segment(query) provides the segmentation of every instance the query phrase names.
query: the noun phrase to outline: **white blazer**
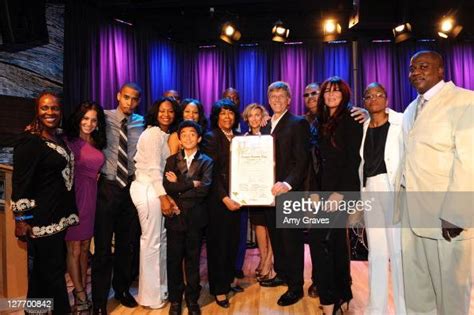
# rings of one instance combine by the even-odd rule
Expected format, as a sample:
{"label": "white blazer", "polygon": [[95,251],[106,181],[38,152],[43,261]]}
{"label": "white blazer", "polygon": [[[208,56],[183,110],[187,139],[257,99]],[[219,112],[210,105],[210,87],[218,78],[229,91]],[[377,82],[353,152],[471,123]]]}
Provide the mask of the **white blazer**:
{"label": "white blazer", "polygon": [[[402,128],[404,152],[399,173],[396,182],[397,191],[404,175],[407,194],[406,201],[409,221],[413,232],[419,236],[435,239],[442,239],[441,228],[441,218],[467,230],[454,240],[470,239],[474,237],[474,205],[473,201],[474,181],[474,92],[457,87],[451,82],[447,82],[440,91],[429,100],[415,121],[416,99],[411,103],[404,112]],[[400,208],[397,204],[394,216],[395,220],[400,218]],[[401,193],[395,200],[400,205]],[[468,197],[460,202],[460,196]],[[437,192],[428,194],[423,192]]]}
{"label": "white blazer", "polygon": [[[396,178],[400,167],[401,149],[402,126],[403,114],[387,108],[388,115],[388,120],[390,124],[385,145],[384,155],[384,159],[391,188],[391,191],[394,191]],[[359,168],[359,176],[361,187],[361,191],[365,190],[363,181],[364,157],[364,147],[366,136],[370,121],[370,119],[363,124],[363,136],[359,153],[360,153],[361,161]]]}

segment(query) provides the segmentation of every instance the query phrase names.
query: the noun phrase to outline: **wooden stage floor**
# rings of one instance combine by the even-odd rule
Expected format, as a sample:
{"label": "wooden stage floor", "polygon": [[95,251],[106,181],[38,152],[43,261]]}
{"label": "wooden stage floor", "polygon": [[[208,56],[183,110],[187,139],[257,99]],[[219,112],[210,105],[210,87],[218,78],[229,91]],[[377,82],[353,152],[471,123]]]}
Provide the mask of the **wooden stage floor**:
{"label": "wooden stage floor", "polygon": [[[256,280],[254,271],[259,261],[258,249],[247,249],[244,267],[245,276],[240,285],[246,289],[243,293],[233,294],[230,298],[231,307],[225,310],[215,304],[213,298],[209,293],[207,278],[206,252],[203,246],[201,264],[202,290],[199,302],[202,308],[202,315],[247,315],[251,314],[272,315],[310,315],[323,314],[319,307],[319,299],[311,298],[307,295],[307,290],[311,283],[311,261],[308,246],[305,244],[305,268],[304,273],[305,283],[304,287],[305,295],[303,299],[294,305],[286,307],[280,307],[276,303],[280,295],[286,291],[287,287],[267,288],[260,287]],[[352,290],[354,297],[350,304],[349,315],[362,314],[367,304],[369,292],[368,283],[368,262],[352,261],[351,266],[351,273],[353,281]],[[114,315],[127,315],[148,314],[153,315],[168,314],[169,305],[162,309],[152,310],[140,306],[134,309],[123,307],[113,297],[113,291],[111,291],[107,310]],[[394,314],[392,298],[390,292],[389,305],[389,313],[380,315],[389,315]],[[469,314],[474,315],[474,290],[471,290],[471,309]],[[137,281],[130,290],[133,295],[137,295]],[[24,314],[18,312],[0,312],[4,314]],[[187,310],[184,306],[182,314],[187,315]],[[68,287],[71,293],[72,285],[69,280]],[[88,289],[90,294],[90,283]],[[72,303],[72,293],[70,297]]]}
{"label": "wooden stage floor", "polygon": [[[203,247],[201,263],[202,290],[199,302],[202,308],[202,314],[207,315],[219,315],[223,314],[246,315],[250,314],[271,315],[297,314],[306,315],[318,315],[323,313],[319,307],[319,298],[310,298],[307,294],[307,290],[311,283],[311,260],[308,246],[305,244],[305,268],[304,273],[305,283],[304,287],[305,295],[303,299],[297,303],[291,306],[285,307],[278,306],[276,302],[280,296],[286,291],[287,287],[267,288],[260,287],[255,278],[255,269],[259,261],[258,249],[248,249],[247,251],[243,270],[244,270],[245,277],[240,284],[246,289],[243,293],[233,294],[230,298],[231,307],[227,309],[223,309],[215,304],[213,298],[209,293],[207,277],[206,253]],[[363,314],[365,308],[368,302],[369,291],[368,284],[368,263],[360,261],[351,261],[351,273],[353,281],[352,290],[354,297],[350,304],[350,309],[347,314],[353,315]],[[158,315],[161,314],[168,314],[169,306],[159,310],[152,310],[141,307],[131,309],[124,307],[112,298],[108,302],[108,309],[113,315],[144,314]],[[389,304],[389,313],[380,315],[386,315],[395,314],[391,295],[390,291]],[[470,314],[474,314],[474,289],[471,293],[471,310]],[[135,286],[131,293],[136,294],[137,290]],[[183,314],[187,315],[187,310],[184,306]]]}

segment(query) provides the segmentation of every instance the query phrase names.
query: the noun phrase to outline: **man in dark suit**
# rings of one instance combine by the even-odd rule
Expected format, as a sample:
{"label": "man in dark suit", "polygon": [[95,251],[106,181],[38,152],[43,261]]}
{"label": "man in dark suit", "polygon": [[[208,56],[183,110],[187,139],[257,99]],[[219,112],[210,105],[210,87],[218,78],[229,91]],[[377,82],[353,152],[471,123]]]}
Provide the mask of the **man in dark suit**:
{"label": "man in dark suit", "polygon": [[[201,314],[198,302],[201,288],[200,284],[199,265],[202,235],[204,227],[207,223],[207,210],[205,202],[212,180],[212,166],[213,162],[210,157],[198,150],[198,144],[201,140],[202,130],[200,126],[193,121],[183,121],[178,128],[178,136],[183,150],[171,156],[167,159],[163,184],[167,193],[174,199],[179,208],[179,213],[165,213],[166,217],[165,226],[167,230],[167,264],[169,299],[171,303],[169,314],[176,315],[181,315],[182,296],[184,291],[189,314],[197,315]],[[186,279],[186,285],[183,276],[183,260]]]}
{"label": "man in dark suit", "polygon": [[[288,192],[302,190],[305,176],[308,169],[310,140],[310,129],[309,124],[304,118],[295,116],[288,111],[291,100],[291,93],[289,85],[284,82],[278,81],[271,84],[268,88],[268,96],[270,105],[273,111],[272,122],[262,129],[262,133],[272,135],[275,141],[276,171],[276,182],[272,188],[272,195],[278,196]],[[275,278],[260,282],[262,286],[271,287],[288,284],[288,291],[282,295],[278,301],[279,306],[292,305],[303,297],[303,288],[304,252],[303,229],[276,229],[276,208],[270,207],[265,211],[266,218],[269,225],[270,238],[274,252],[274,264],[277,274]]]}

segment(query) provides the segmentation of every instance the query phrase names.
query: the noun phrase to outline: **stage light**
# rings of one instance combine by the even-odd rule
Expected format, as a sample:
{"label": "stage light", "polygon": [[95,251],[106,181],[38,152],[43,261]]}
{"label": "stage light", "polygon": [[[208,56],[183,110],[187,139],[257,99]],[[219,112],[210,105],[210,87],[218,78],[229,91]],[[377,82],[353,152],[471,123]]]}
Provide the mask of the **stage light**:
{"label": "stage light", "polygon": [[359,17],[358,12],[356,15],[352,15],[349,20],[348,27],[349,29],[355,27],[359,22]]}
{"label": "stage light", "polygon": [[350,29],[354,27],[359,23],[360,19],[360,0],[353,0],[352,3],[352,11],[349,19],[348,28]]}
{"label": "stage light", "polygon": [[287,39],[289,35],[289,29],[285,27],[282,21],[278,20],[274,25],[272,29],[272,40],[276,42],[285,42]]}
{"label": "stage light", "polygon": [[230,22],[225,22],[227,23],[224,23],[221,29],[220,39],[230,44],[232,44],[237,41],[241,39],[241,34],[236,25]]}
{"label": "stage light", "polygon": [[395,39],[395,43],[399,43],[411,38],[412,34],[411,32],[412,28],[410,24],[411,23],[404,23],[395,27],[392,31]]}
{"label": "stage light", "polygon": [[453,28],[453,23],[452,19],[448,19],[450,18],[443,20],[441,23],[441,31],[444,32],[448,32],[452,30]]}
{"label": "stage light", "polygon": [[133,26],[133,23],[126,21],[122,19],[116,18],[114,18],[115,21],[129,26]]}
{"label": "stage light", "polygon": [[328,42],[329,41],[333,41],[341,34],[342,30],[341,26],[336,19],[326,19],[323,24],[323,35],[324,41]]}
{"label": "stage light", "polygon": [[440,22],[439,24],[438,35],[443,38],[449,38],[449,37],[453,38],[457,37],[463,28],[462,26],[456,23],[455,19],[451,16],[445,16]]}
{"label": "stage light", "polygon": [[448,38],[448,34],[447,36],[446,34],[442,32],[438,32],[438,35],[443,38],[447,39]]}
{"label": "stage light", "polygon": [[333,33],[336,29],[336,25],[335,21],[331,20],[329,20],[325,22],[324,28],[325,32],[329,33]]}

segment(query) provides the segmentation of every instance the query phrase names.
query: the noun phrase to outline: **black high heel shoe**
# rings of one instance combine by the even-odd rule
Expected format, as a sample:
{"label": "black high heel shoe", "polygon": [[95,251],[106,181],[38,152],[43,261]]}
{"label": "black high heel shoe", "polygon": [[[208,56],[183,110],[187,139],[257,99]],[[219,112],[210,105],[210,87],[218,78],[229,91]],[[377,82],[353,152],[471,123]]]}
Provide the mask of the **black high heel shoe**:
{"label": "black high heel shoe", "polygon": [[80,293],[85,292],[85,290],[77,291],[74,288],[72,292],[73,293],[74,299],[74,308],[73,308],[75,312],[80,314],[81,313],[87,311],[91,308],[91,304],[89,300],[88,299],[86,292],[85,295],[85,299],[83,300],[79,298],[77,294]]}
{"label": "black high heel shoe", "polygon": [[215,296],[215,300],[216,304],[223,308],[229,308],[230,306],[229,300],[228,299],[226,295],[226,298],[223,300],[219,300],[218,301],[217,296]]}
{"label": "black high heel shoe", "polygon": [[[335,315],[339,315],[347,313],[349,310],[350,300],[345,301],[341,300],[339,302],[334,304],[333,313],[331,314]],[[342,307],[347,303],[347,307],[345,308]]]}

